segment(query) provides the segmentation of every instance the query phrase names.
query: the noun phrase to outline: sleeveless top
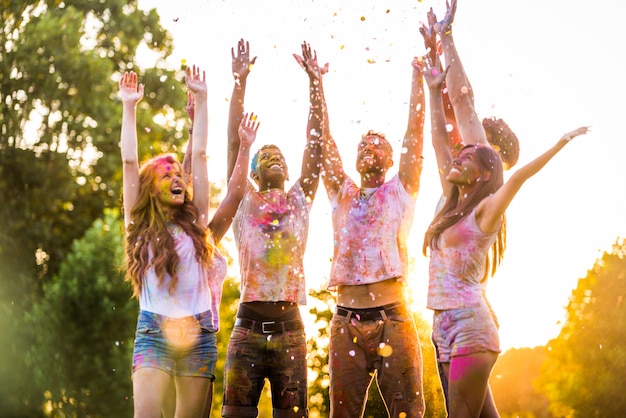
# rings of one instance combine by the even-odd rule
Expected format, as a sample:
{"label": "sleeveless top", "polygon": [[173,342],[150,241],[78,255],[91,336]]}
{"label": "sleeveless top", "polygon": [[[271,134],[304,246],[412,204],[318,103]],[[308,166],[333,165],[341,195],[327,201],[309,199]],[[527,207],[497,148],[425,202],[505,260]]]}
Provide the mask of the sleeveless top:
{"label": "sleeveless top", "polygon": [[[221,296],[222,285],[226,275],[226,262],[217,249],[214,247],[213,258],[211,267],[207,272],[196,258],[196,249],[190,236],[179,225],[171,225],[168,229],[175,242],[175,250],[179,256],[178,275],[178,281],[172,295],[169,290],[170,276],[166,274],[161,285],[153,266],[146,270],[139,298],[140,309],[173,318],[179,318],[198,314],[211,310],[215,329],[219,330],[219,319],[218,315]],[[151,261],[153,258],[153,253],[151,248],[148,253]]]}
{"label": "sleeveless top", "polygon": [[447,310],[480,306],[487,281],[484,281],[487,255],[490,248],[496,240],[497,232],[487,233],[482,232],[476,222],[476,208],[472,212],[456,224],[448,228],[441,234],[437,243],[438,249],[431,249],[429,268],[429,281],[427,307],[434,310]]}

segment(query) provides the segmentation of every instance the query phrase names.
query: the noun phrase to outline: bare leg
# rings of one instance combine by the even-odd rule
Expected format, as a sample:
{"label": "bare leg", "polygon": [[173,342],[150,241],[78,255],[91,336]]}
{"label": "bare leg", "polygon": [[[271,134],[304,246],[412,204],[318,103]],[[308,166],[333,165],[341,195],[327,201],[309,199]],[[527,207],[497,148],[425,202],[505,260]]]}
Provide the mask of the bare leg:
{"label": "bare leg", "polygon": [[481,412],[480,418],[489,418],[500,417],[498,412],[489,387],[487,387],[487,391]]}
{"label": "bare leg", "polygon": [[213,382],[211,382],[209,388],[204,410],[202,417],[205,418],[209,418],[211,412],[213,395],[214,391],[214,387]]}
{"label": "bare leg", "polygon": [[211,381],[209,378],[201,377],[176,376],[176,418],[195,418],[200,417],[204,410]]}
{"label": "bare leg", "polygon": [[[484,352],[465,356],[451,358],[451,363],[443,364],[449,383],[449,418],[474,418],[478,417],[493,418],[499,417],[491,396],[488,384],[489,375],[498,357],[498,353]],[[487,408],[483,408],[487,399],[488,403]]]}
{"label": "bare leg", "polygon": [[171,379],[169,374],[159,369],[153,368],[141,368],[134,372],[133,377],[134,418],[160,418],[162,405]]}

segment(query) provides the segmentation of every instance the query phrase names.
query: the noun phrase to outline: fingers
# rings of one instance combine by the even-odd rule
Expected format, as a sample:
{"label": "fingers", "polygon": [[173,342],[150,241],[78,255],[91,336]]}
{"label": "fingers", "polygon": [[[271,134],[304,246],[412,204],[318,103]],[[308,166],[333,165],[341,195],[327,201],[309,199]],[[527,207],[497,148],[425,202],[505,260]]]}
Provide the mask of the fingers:
{"label": "fingers", "polygon": [[564,140],[568,142],[572,140],[574,138],[578,136],[583,135],[588,133],[590,129],[591,128],[587,126],[583,126],[576,129],[563,135],[560,140]]}

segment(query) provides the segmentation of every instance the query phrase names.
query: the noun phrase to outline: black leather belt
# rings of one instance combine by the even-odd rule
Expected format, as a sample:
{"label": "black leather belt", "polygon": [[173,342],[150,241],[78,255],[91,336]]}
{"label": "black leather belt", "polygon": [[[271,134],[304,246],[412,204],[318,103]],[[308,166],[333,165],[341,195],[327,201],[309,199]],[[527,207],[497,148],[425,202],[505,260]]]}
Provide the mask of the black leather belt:
{"label": "black leather belt", "polygon": [[291,320],[282,322],[278,321],[256,321],[243,318],[236,318],[234,326],[237,326],[249,329],[256,333],[265,334],[281,333],[288,331],[305,329],[302,320]]}
{"label": "black leather belt", "polygon": [[391,305],[386,305],[381,307],[362,309],[350,309],[338,306],[336,309],[335,314],[347,318],[347,320],[354,319],[361,321],[369,321],[386,320],[389,316],[396,315],[403,315],[407,313],[407,310],[403,304],[395,304]]}

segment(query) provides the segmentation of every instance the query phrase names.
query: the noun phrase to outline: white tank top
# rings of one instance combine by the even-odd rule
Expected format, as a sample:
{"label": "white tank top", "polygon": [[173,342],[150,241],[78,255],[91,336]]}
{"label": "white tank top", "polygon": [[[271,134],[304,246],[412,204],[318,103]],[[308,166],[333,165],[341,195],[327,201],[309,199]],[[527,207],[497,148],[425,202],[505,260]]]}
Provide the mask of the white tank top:
{"label": "white tank top", "polygon": [[[139,299],[140,309],[174,318],[189,316],[208,311],[212,308],[211,295],[208,279],[208,273],[197,259],[193,241],[180,226],[174,225],[168,229],[175,242],[175,249],[179,256],[178,275],[178,283],[171,295],[169,291],[170,276],[166,274],[161,285],[153,267],[149,268],[145,274]],[[154,256],[150,248],[149,254],[151,261]]]}

